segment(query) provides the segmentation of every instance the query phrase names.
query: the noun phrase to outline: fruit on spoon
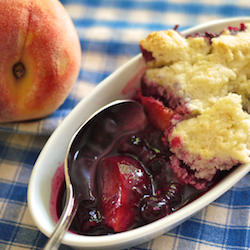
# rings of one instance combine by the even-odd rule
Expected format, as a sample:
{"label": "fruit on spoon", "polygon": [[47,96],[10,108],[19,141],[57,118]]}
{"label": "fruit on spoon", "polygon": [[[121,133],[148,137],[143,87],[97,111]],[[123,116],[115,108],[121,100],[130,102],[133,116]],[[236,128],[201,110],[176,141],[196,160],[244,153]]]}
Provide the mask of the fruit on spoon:
{"label": "fruit on spoon", "polygon": [[0,122],[7,122],[34,119],[40,118],[49,115],[54,111],[64,102],[77,78],[80,67],[80,60],[81,52],[79,40],[74,26],[69,16],[61,3],[57,0],[0,0],[0,52],[1,56],[0,65],[0,91],[1,95],[0,102]]}
{"label": "fruit on spoon", "polygon": [[150,193],[150,179],[148,175],[140,163],[140,162],[132,158],[133,157],[122,155],[124,156],[117,156],[106,158],[103,161],[101,165],[102,178],[101,201],[102,211],[106,222],[109,227],[113,228],[115,232],[121,232],[131,227],[134,222],[137,212],[138,208],[138,204],[141,198],[146,194]]}

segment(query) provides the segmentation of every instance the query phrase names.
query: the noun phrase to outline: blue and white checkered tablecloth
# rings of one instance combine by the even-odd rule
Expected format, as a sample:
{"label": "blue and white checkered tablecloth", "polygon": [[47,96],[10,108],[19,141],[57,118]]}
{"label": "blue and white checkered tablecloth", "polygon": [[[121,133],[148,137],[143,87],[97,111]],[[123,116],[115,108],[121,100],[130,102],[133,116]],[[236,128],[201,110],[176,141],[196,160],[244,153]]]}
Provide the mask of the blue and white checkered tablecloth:
{"label": "blue and white checkered tablecloth", "polygon": [[[0,250],[42,249],[47,239],[37,228],[32,221],[27,205],[27,189],[30,175],[35,162],[48,137],[79,101],[83,98],[100,82],[120,66],[139,53],[139,41],[152,31],[173,28],[176,24],[180,25],[179,31],[192,26],[216,19],[241,16],[250,16],[250,0],[127,0],[60,0],[72,18],[75,25],[81,42],[82,56],[81,71],[72,91],[63,105],[52,115],[45,119],[37,121],[0,125]],[[161,250],[165,249],[186,250],[194,249],[199,250],[240,249],[250,249],[250,173],[228,192],[183,224],[160,237],[144,244],[131,248],[140,250],[144,249]],[[71,249],[61,245],[60,249]]]}

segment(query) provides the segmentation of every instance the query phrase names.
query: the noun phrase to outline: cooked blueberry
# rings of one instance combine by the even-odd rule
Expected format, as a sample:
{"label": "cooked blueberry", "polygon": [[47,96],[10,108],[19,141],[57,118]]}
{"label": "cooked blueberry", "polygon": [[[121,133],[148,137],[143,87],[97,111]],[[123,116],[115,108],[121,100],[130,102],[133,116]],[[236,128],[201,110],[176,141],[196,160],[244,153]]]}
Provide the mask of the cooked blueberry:
{"label": "cooked blueberry", "polygon": [[148,196],[150,197],[146,197],[141,200],[140,209],[140,214],[143,220],[147,222],[151,222],[161,218],[171,213],[171,211],[168,200],[163,196]]}
{"label": "cooked blueberry", "polygon": [[172,182],[168,183],[164,188],[163,186],[163,190],[167,198],[168,199],[172,201],[181,201],[182,197],[183,188],[181,184],[175,182]]}
{"label": "cooked blueberry", "polygon": [[143,149],[146,145],[145,141],[141,137],[134,135],[130,135],[122,138],[121,139],[118,144],[118,151],[121,153],[131,154],[136,157],[139,156]]}
{"label": "cooked blueberry", "polygon": [[101,224],[103,218],[100,212],[97,208],[93,207],[89,202],[82,202],[79,207],[76,215],[73,221],[71,228],[72,228],[72,226],[74,231],[76,227],[79,231],[86,232],[87,232],[94,228],[98,225]]}
{"label": "cooked blueberry", "polygon": [[152,174],[159,174],[162,170],[166,168],[166,164],[167,164],[165,159],[156,157],[150,161],[147,165],[147,169],[149,169]]}

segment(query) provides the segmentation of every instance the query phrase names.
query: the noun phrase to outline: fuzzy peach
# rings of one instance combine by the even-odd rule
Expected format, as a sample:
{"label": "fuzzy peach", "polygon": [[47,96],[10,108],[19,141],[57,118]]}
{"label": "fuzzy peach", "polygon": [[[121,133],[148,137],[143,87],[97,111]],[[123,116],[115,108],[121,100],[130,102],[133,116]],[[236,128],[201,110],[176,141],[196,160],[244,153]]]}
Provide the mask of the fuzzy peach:
{"label": "fuzzy peach", "polygon": [[61,3],[57,0],[1,0],[0,3],[0,108],[0,123],[34,119],[45,117],[53,112],[64,102],[77,78],[79,73],[81,56],[81,51],[79,39],[76,31],[71,19]]}

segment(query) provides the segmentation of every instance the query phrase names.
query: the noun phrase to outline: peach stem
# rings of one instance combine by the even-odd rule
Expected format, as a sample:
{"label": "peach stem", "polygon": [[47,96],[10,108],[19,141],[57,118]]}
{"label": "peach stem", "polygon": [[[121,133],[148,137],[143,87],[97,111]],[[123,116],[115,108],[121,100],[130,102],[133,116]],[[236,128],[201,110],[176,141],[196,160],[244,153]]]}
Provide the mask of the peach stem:
{"label": "peach stem", "polygon": [[23,64],[24,63],[19,62],[15,64],[13,68],[13,72],[15,77],[18,78],[22,78],[25,74],[25,68]]}

